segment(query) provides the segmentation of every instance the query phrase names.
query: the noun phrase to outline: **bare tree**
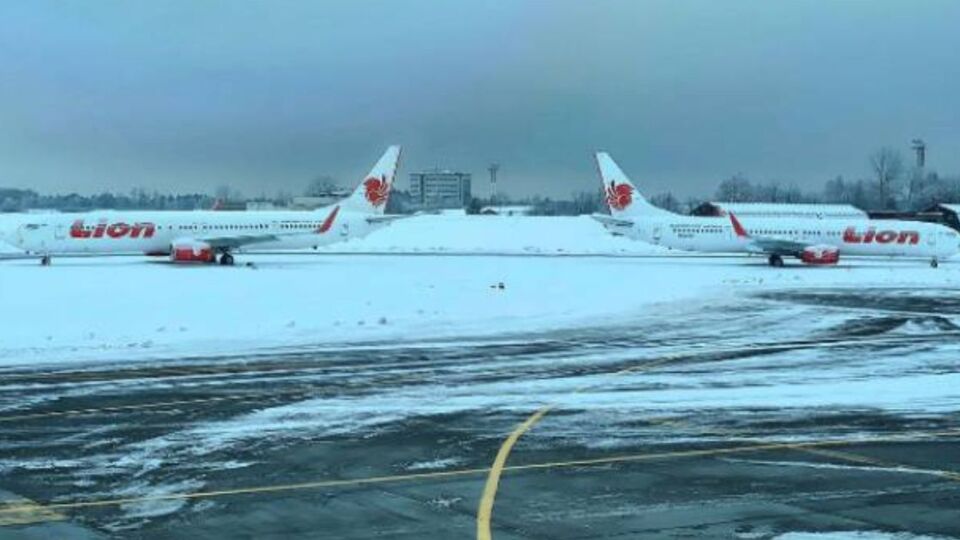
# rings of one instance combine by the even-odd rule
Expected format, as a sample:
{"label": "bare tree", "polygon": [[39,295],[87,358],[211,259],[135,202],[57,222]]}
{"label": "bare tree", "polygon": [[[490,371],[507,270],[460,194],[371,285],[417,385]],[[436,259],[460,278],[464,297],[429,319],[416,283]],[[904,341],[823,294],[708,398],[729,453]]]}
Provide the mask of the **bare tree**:
{"label": "bare tree", "polygon": [[838,175],[837,177],[827,182],[824,187],[822,198],[823,202],[833,204],[848,204],[852,201],[850,191],[853,187],[845,181],[843,177]]}
{"label": "bare tree", "polygon": [[339,187],[335,179],[328,175],[322,175],[311,180],[304,192],[304,196],[312,196],[314,197],[329,194],[338,191]]}
{"label": "bare tree", "polygon": [[755,185],[753,201],[757,202],[781,203],[784,195],[783,190],[779,183],[771,182],[765,185]]}
{"label": "bare tree", "polygon": [[670,192],[666,192],[650,196],[650,203],[662,209],[675,213],[680,213],[681,209],[680,201]]}
{"label": "bare tree", "polygon": [[750,202],[754,200],[755,196],[755,191],[754,187],[750,181],[744,177],[738,174],[721,182],[716,191],[716,200],[724,202]]}
{"label": "bare tree", "polygon": [[816,203],[820,201],[817,196],[812,194],[809,195],[804,193],[796,184],[790,184],[782,191],[782,202],[791,204],[812,203]]}
{"label": "bare tree", "polygon": [[279,189],[274,196],[274,202],[278,203],[282,205],[288,205],[294,196],[288,191],[284,189]]}
{"label": "bare tree", "polygon": [[882,147],[872,154],[869,159],[870,165],[879,186],[881,205],[886,209],[890,209],[895,206],[894,187],[903,172],[903,162],[901,154],[895,149],[888,147]]}
{"label": "bare tree", "polygon": [[573,194],[573,207],[577,215],[590,214],[598,212],[605,207],[604,200],[604,193],[602,190],[579,191]]}
{"label": "bare tree", "polygon": [[246,199],[245,195],[240,191],[226,184],[221,184],[216,187],[214,193],[214,198],[213,209],[219,209],[227,203],[237,203],[245,201]]}

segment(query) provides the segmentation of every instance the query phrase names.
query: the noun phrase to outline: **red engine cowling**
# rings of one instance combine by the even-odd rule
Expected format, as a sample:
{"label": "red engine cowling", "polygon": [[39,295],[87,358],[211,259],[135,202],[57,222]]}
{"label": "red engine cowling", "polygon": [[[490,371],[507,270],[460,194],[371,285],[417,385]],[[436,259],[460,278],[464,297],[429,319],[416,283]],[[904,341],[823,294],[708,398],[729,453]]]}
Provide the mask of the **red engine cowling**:
{"label": "red engine cowling", "polygon": [[839,248],[833,246],[823,245],[806,247],[801,253],[801,259],[803,263],[815,265],[828,265],[837,264],[839,260]]}
{"label": "red engine cowling", "polygon": [[213,249],[210,245],[203,242],[193,241],[176,241],[171,245],[170,258],[172,262],[181,263],[211,262],[215,260],[215,253]]}

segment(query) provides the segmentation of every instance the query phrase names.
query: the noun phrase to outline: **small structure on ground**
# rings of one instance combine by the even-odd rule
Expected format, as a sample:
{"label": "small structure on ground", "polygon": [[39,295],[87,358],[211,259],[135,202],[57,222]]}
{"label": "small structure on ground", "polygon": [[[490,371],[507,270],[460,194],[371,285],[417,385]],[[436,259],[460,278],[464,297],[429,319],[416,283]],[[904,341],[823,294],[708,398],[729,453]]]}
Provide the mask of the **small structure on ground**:
{"label": "small structure on ground", "polygon": [[532,214],[533,206],[528,206],[517,205],[513,206],[488,206],[481,209],[479,214],[484,215],[517,216],[526,216]]}

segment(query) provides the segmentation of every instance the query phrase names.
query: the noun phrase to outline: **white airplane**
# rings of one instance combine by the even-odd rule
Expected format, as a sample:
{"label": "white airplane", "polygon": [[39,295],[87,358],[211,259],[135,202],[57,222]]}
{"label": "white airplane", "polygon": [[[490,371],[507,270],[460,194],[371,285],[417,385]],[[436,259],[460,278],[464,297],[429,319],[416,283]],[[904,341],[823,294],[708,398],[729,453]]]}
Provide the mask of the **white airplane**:
{"label": "white airplane", "polygon": [[401,216],[383,215],[402,151],[399,146],[391,146],[350,196],[336,204],[313,211],[97,211],[77,214],[53,214],[23,215],[0,230],[0,239],[31,254],[41,255],[41,264],[48,265],[54,254],[140,253],[153,256],[167,256],[175,263],[212,263],[218,261],[223,265],[234,265],[233,251],[310,248],[364,236]]}
{"label": "white airplane", "polygon": [[679,250],[714,253],[754,253],[767,255],[769,264],[778,267],[783,266],[785,257],[796,257],[805,264],[822,265],[837,264],[841,254],[855,256],[901,256],[929,258],[932,266],[960,251],[960,236],[955,230],[941,225],[922,222],[894,220],[851,220],[828,218],[770,218],[752,220],[745,226],[731,213],[729,222],[713,217],[684,216],[655,207],[646,200],[606,152],[597,152],[596,157],[610,215],[594,214],[594,218],[612,233]]}

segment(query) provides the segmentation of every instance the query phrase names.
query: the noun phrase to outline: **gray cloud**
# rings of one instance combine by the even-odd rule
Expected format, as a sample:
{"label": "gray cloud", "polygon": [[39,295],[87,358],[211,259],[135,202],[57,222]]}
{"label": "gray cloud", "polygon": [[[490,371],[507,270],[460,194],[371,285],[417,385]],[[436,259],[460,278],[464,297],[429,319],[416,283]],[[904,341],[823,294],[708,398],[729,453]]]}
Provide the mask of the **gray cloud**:
{"label": "gray cloud", "polygon": [[752,177],[818,185],[835,174],[866,175],[865,156],[878,145],[904,145],[918,134],[930,142],[930,165],[943,171],[959,171],[960,70],[956,70],[958,3],[949,0],[849,2],[575,1],[456,2],[426,1],[225,2],[182,0],[163,2],[6,2],[0,9],[0,184],[54,191],[146,188],[207,191],[228,182],[249,193],[299,190],[315,174],[330,173],[348,182],[358,178],[389,142],[405,144],[405,171],[436,165],[467,169],[482,179],[487,162],[501,161],[503,186],[512,193],[561,195],[595,186],[591,151],[606,148],[650,191],[709,192],[721,178],[740,171]]}

